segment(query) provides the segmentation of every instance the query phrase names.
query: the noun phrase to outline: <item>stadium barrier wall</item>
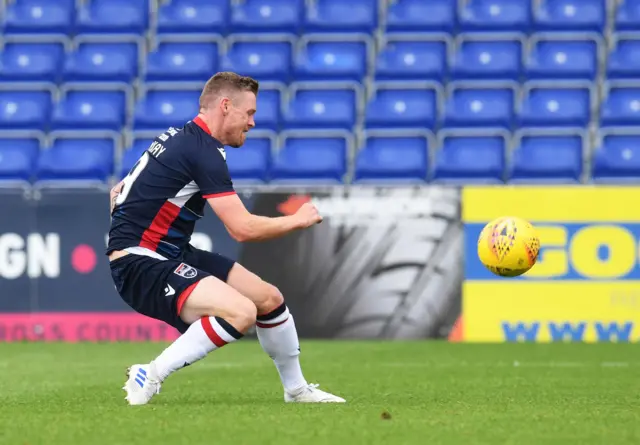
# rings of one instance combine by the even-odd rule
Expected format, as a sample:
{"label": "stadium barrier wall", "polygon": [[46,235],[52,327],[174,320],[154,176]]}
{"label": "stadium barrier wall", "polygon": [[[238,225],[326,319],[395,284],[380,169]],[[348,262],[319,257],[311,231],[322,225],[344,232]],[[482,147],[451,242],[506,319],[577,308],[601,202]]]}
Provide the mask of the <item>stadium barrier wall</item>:
{"label": "stadium barrier wall", "polygon": [[[465,237],[465,273],[462,316],[456,326],[457,339],[469,342],[503,342],[508,341],[545,342],[558,341],[581,342],[636,342],[640,340],[640,187],[581,186],[577,187],[467,187],[462,192],[462,215]],[[541,239],[541,249],[536,266],[522,277],[505,279],[494,276],[484,268],[477,258],[477,238],[483,226],[497,216],[521,216],[536,226]]]}
{"label": "stadium barrier wall", "polygon": [[[426,187],[422,188],[338,188],[301,193],[277,192],[248,192],[240,194],[246,206],[257,214],[275,216],[294,213],[304,202],[313,201],[325,217],[325,222],[311,229],[268,242],[237,244],[209,209],[197,226],[191,244],[230,256],[281,289],[293,314],[302,338],[378,338],[401,339],[443,338],[456,334],[451,328],[460,316],[463,273],[463,227],[461,221],[461,191],[455,188]],[[1,189],[0,197],[0,341],[167,341],[177,337],[176,331],[162,323],[134,313],[119,297],[111,280],[105,248],[109,222],[107,192],[90,189],[74,190],[48,189],[26,194],[23,190]]]}

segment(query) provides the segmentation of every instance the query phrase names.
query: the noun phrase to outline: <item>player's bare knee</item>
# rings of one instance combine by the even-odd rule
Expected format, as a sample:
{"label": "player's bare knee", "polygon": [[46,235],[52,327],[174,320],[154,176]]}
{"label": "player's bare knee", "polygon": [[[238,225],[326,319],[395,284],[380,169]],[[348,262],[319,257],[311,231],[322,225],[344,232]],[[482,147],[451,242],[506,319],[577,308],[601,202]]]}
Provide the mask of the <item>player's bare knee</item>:
{"label": "player's bare knee", "polygon": [[257,309],[254,303],[249,300],[250,299],[242,298],[235,306],[230,318],[232,320],[227,320],[238,330],[244,333],[255,323],[257,315]]}
{"label": "player's bare knee", "polygon": [[258,308],[258,314],[262,315],[267,314],[280,307],[284,302],[284,298],[282,294],[279,289],[275,286],[264,281],[264,289],[262,293],[262,297],[257,304]]}

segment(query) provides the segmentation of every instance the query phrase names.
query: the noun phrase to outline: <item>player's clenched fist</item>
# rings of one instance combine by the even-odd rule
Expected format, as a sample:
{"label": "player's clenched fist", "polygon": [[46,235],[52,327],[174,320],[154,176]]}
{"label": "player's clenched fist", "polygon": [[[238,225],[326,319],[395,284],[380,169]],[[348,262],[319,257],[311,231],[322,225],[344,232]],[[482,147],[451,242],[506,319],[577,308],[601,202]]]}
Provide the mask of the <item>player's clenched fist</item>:
{"label": "player's clenched fist", "polygon": [[302,228],[306,228],[318,223],[322,222],[323,218],[319,213],[317,208],[313,204],[309,203],[304,203],[298,210],[295,215],[299,218]]}

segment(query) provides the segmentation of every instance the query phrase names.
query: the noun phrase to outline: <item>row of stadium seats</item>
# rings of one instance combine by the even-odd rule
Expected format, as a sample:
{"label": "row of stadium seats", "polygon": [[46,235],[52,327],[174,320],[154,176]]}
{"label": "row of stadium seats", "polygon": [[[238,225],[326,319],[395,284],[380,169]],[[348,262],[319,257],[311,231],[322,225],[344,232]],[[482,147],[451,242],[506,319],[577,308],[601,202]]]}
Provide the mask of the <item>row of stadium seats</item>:
{"label": "row of stadium seats", "polygon": [[[361,124],[367,129],[384,128],[424,128],[432,130],[441,128],[498,127],[511,130],[515,127],[587,127],[592,120],[592,111],[602,127],[640,125],[640,86],[609,86],[601,102],[590,87],[564,87],[554,84],[527,83],[522,90],[502,84],[454,85],[445,93],[441,88],[431,87],[420,88],[402,84],[377,84],[369,98],[363,99],[361,90],[355,87],[335,88],[293,84],[289,90],[265,89],[259,93],[255,128],[274,130],[286,129],[329,128],[352,130]],[[71,87],[58,95],[50,91],[0,90],[0,129],[71,130],[107,130],[120,131],[129,124],[133,129],[163,130],[170,126],[180,126],[197,114],[200,90],[151,89],[135,102],[131,91],[97,91]]]}
{"label": "row of stadium seats", "polygon": [[[216,41],[182,42],[160,40],[151,52],[147,53],[136,40],[129,42],[92,41],[88,37],[76,39],[73,43],[6,41],[1,56],[0,81],[44,81],[56,83],[68,81],[108,81],[131,82],[139,76],[146,81],[206,81],[215,71],[235,71],[266,81],[282,82],[320,80],[360,81],[370,74],[377,80],[466,80],[487,79],[508,80],[561,79],[594,80],[598,74],[599,64],[604,63],[603,46],[599,38],[576,35],[569,38],[543,34],[532,36],[527,43],[517,36],[463,36],[454,43],[443,37],[421,39],[417,36],[388,36],[386,43],[377,55],[373,55],[371,39],[345,37],[340,40],[311,36],[300,39],[299,46],[285,36],[252,40],[242,36],[233,36],[223,45]],[[640,34],[631,36],[619,35],[607,56],[606,75],[612,79],[633,79],[640,76]]]}
{"label": "row of stadium seats", "polygon": [[[235,183],[304,182],[341,183],[351,177],[353,182],[423,182],[427,181],[492,183],[509,182],[551,182],[579,183],[585,173],[585,157],[592,156],[592,176],[595,181],[612,182],[640,179],[640,132],[633,134],[606,134],[601,136],[601,145],[591,151],[584,135],[577,133],[555,134],[522,134],[513,141],[501,133],[480,133],[463,135],[441,134],[437,140],[430,135],[417,133],[368,135],[356,151],[351,136],[335,134],[306,136],[302,133],[284,136],[278,144],[275,137],[250,137],[242,149],[227,149],[227,160],[232,177]],[[50,147],[43,148],[41,141],[35,138],[13,139],[0,139],[0,181],[107,180],[113,174],[123,178],[152,140],[145,137],[134,139],[131,146],[120,155],[117,139],[55,137]]]}
{"label": "row of stadium seats", "polygon": [[[71,34],[87,32],[142,33],[151,28],[157,32],[184,33],[270,32],[354,32],[371,33],[380,26],[389,31],[432,31],[451,32],[458,31],[603,31],[607,22],[607,0],[601,0],[408,0],[348,0],[243,0],[239,1],[183,0],[161,1],[159,8],[154,0],[89,0],[83,3],[72,0],[18,0],[6,8],[3,29],[4,33],[58,33]],[[640,26],[640,9],[638,0],[624,0],[615,10],[615,28],[623,30],[637,30]],[[610,1],[611,8],[615,8],[615,2]]]}

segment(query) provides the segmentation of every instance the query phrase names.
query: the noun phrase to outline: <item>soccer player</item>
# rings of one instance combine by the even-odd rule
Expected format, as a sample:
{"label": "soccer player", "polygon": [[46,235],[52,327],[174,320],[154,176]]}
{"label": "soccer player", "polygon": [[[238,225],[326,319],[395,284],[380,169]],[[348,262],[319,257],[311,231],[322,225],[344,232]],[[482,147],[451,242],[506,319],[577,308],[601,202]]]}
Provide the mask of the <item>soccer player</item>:
{"label": "soccer player", "polygon": [[111,223],[107,251],[113,280],[122,299],[139,313],[165,322],[177,329],[182,335],[149,364],[134,364],[128,370],[128,379],[123,388],[130,405],[146,404],[159,392],[163,381],[174,372],[203,358],[213,351],[240,339],[252,325],[256,325],[259,343],[274,362],[282,381],[285,402],[346,402],[341,398],[328,393],[305,381],[299,362],[300,349],[295,323],[279,290],[239,264],[221,255],[197,249],[188,243],[196,221],[202,217],[205,204],[209,204],[234,239],[240,242],[264,240],[282,236],[293,231],[310,227],[322,221],[317,209],[309,203],[303,205],[295,215],[272,218],[250,214],[236,194],[227,167],[224,146],[241,147],[249,130],[255,126],[254,118],[259,84],[253,79],[225,71],[210,78],[201,92],[199,114],[181,128],[170,128],[158,136],[127,175],[111,192]]}

